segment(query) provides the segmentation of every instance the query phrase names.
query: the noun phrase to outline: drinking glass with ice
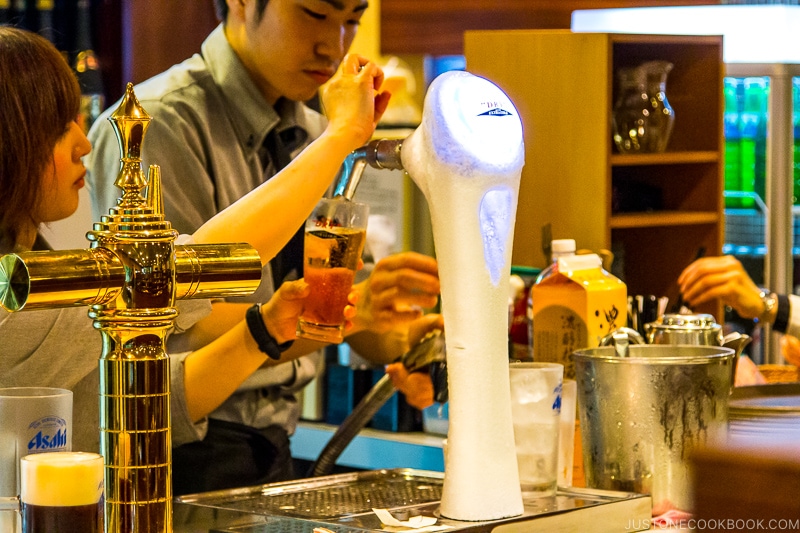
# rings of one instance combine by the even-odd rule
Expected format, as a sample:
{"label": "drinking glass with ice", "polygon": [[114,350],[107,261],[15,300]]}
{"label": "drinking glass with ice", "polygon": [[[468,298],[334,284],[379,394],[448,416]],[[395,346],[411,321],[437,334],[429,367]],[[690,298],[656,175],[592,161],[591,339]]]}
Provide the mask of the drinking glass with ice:
{"label": "drinking glass with ice", "polygon": [[550,496],[555,495],[558,475],[558,456],[562,385],[563,381],[563,365],[556,363],[537,363],[511,363],[509,367],[510,376],[511,410],[521,489],[524,498]]}

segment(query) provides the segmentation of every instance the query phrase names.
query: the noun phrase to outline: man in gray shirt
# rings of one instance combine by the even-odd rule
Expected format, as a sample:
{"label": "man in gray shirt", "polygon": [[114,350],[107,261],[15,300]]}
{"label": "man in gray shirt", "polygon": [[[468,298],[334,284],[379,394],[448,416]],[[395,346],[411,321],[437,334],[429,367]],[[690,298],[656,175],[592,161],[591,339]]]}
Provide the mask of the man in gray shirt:
{"label": "man in gray shirt", "polygon": [[[205,39],[200,53],[134,88],[143,108],[153,117],[142,152],[143,163],[161,165],[166,218],[182,233],[189,233],[286,166],[285,172],[294,172],[290,161],[324,130],[325,117],[304,105],[335,72],[351,44],[367,2],[362,0],[215,0],[222,24]],[[175,494],[182,494],[262,483],[293,477],[287,442],[300,415],[296,394],[318,373],[321,362],[318,343],[299,340],[288,350],[306,355],[283,365],[257,371],[231,398],[209,416],[208,433],[173,451]],[[347,340],[360,353],[379,363],[388,363],[407,350],[407,324],[437,303],[439,285],[435,259],[418,254],[404,253],[388,257],[375,265],[368,279],[354,286],[360,293],[358,312]],[[119,194],[112,181],[120,166],[116,138],[100,119],[88,134],[94,149],[86,164],[95,220],[112,206]],[[298,232],[266,270],[255,301],[266,301],[280,282],[302,276],[302,230]],[[216,302],[215,308],[242,318],[248,305],[236,302]],[[286,190],[286,202],[304,193],[322,197],[324,190],[310,190],[299,180],[293,190]],[[198,323],[210,340],[220,334],[218,323]],[[264,224],[281,224],[281,220],[264,220]],[[184,348],[173,336],[174,349]]]}

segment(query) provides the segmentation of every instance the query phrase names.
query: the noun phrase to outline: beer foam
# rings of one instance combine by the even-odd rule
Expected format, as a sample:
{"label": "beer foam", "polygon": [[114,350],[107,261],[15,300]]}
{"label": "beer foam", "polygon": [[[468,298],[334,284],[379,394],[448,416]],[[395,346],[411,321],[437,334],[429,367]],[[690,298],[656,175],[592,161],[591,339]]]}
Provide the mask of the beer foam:
{"label": "beer foam", "polygon": [[97,504],[103,494],[104,482],[104,465],[103,458],[100,454],[81,452],[49,452],[24,456],[20,462],[20,500],[26,504],[42,506],[73,506]]}

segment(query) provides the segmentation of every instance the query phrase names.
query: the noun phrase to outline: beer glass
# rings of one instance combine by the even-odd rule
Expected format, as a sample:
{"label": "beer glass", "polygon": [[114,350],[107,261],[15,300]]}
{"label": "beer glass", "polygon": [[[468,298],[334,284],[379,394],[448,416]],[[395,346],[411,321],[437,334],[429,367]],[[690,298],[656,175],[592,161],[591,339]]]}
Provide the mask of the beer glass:
{"label": "beer glass", "polygon": [[[102,533],[104,526],[103,514],[104,474],[104,458],[97,453],[74,452],[47,452],[25,456],[20,461],[20,498],[1,498],[0,509],[18,511],[21,515],[21,533],[47,533],[57,531],[63,533]],[[7,515],[12,513],[6,512],[1,514]]]}
{"label": "beer glass", "polygon": [[369,209],[367,205],[339,197],[332,199],[322,199],[306,222],[304,250],[304,278],[311,288],[297,326],[297,336],[328,343],[341,343],[344,338],[344,311],[366,239],[366,230]]}
{"label": "beer glass", "polygon": [[[69,451],[71,447],[72,417],[72,392],[64,389],[41,387],[14,387],[0,389],[0,497],[16,497],[20,491],[18,470],[21,457],[34,453],[58,451]],[[16,513],[0,513],[0,532],[15,532],[19,530]]]}

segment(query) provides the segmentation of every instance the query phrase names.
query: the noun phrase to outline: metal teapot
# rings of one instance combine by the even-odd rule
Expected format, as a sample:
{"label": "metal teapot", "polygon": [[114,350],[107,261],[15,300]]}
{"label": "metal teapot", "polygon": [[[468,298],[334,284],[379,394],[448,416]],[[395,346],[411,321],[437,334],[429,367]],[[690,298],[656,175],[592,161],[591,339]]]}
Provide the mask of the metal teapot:
{"label": "metal teapot", "polygon": [[654,322],[644,324],[646,344],[651,344],[723,346],[733,349],[738,357],[749,343],[751,339],[748,335],[735,332],[723,336],[721,325],[717,323],[711,314],[664,314]]}

